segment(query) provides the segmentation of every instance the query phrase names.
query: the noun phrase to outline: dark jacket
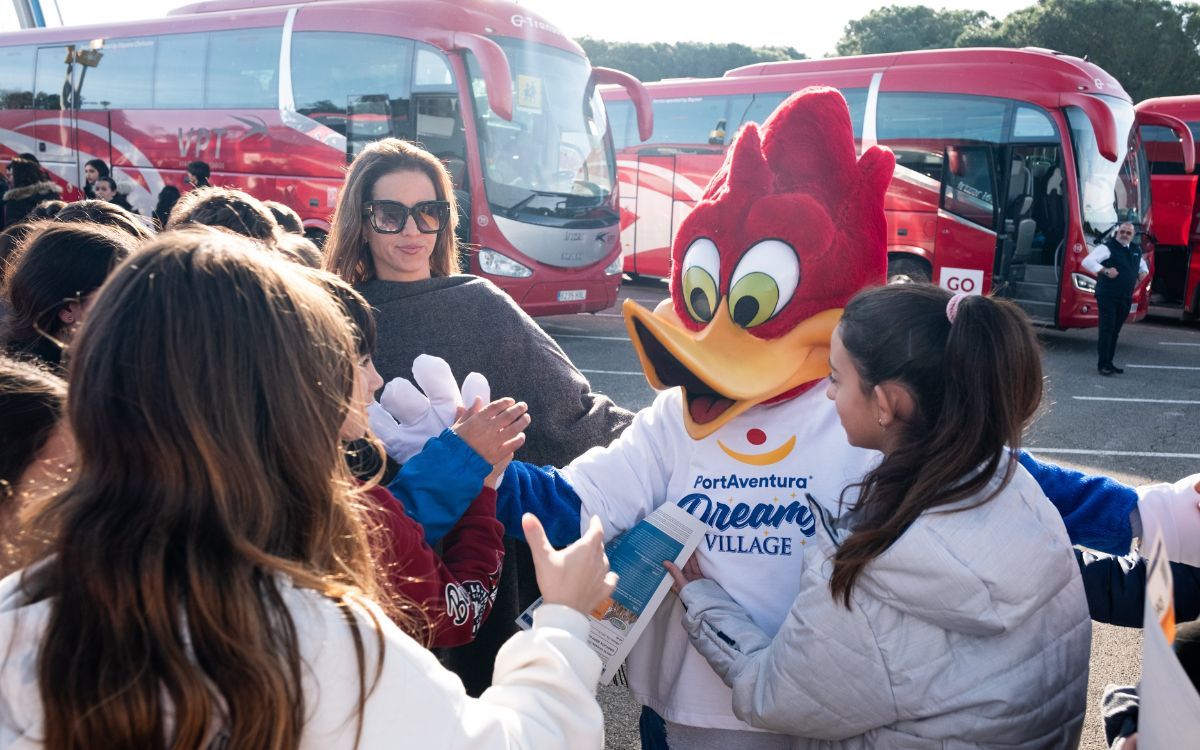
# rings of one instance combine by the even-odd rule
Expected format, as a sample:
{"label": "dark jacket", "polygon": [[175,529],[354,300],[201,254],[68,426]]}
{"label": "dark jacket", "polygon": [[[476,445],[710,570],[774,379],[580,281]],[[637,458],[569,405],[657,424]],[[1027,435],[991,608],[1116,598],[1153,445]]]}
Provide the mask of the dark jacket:
{"label": "dark jacket", "polygon": [[22,220],[39,204],[44,201],[61,199],[61,188],[49,180],[35,183],[31,185],[10,189],[4,193],[4,228]]}
{"label": "dark jacket", "polygon": [[[1076,549],[1075,554],[1082,575],[1090,613],[1093,620],[1123,627],[1142,628],[1146,581],[1146,559],[1139,557],[1119,557]],[[1200,618],[1200,568],[1171,562],[1175,598],[1176,622],[1186,622]]]}
{"label": "dark jacket", "polygon": [[1111,255],[1100,264],[1105,268],[1116,268],[1119,274],[1115,279],[1102,274],[1098,277],[1095,293],[1096,297],[1106,297],[1118,299],[1130,299],[1137,282],[1142,254],[1140,246],[1136,243],[1130,243],[1127,247],[1122,245],[1114,238],[1110,238],[1104,242]]}

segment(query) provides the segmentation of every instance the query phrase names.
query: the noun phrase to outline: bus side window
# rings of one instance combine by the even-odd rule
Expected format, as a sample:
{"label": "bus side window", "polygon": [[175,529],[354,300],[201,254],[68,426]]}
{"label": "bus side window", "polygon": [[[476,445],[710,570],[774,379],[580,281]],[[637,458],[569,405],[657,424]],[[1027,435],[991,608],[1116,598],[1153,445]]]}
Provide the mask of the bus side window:
{"label": "bus side window", "polygon": [[[375,138],[394,134],[400,137],[412,137],[412,125],[410,121],[410,103],[413,57],[413,41],[405,39],[380,35],[339,32],[294,32],[292,42],[292,70],[293,96],[297,111],[346,136],[349,97],[387,97],[391,123],[377,122]],[[364,123],[356,123],[356,131],[365,136]]]}
{"label": "bus side window", "polygon": [[35,47],[9,47],[0,49],[0,109],[28,109],[33,107],[33,84]]}
{"label": "bus side window", "polygon": [[45,47],[37,49],[37,67],[35,81],[34,108],[45,110],[59,110],[69,107],[69,102],[64,106],[63,98],[64,90],[69,96],[71,68],[65,61],[68,51],[68,45],[60,45],[52,47]]}
{"label": "bus side window", "polygon": [[279,28],[263,28],[211,33],[206,68],[205,106],[209,108],[278,108],[278,66],[281,38]]}
{"label": "bus side window", "polygon": [[640,140],[634,140],[630,126],[631,114],[633,110],[632,104],[629,100],[605,101],[606,113],[615,148],[618,151],[640,143]]}
{"label": "bus side window", "polygon": [[741,118],[738,127],[744,126],[748,121],[761,125],[779,105],[791,92],[756,93],[752,101]]}
{"label": "bus side window", "polygon": [[82,77],[78,89],[82,110],[96,110],[149,108],[153,105],[152,90],[152,76],[155,55],[156,39],[152,38],[105,40],[103,45],[79,57],[88,68],[86,76]]}
{"label": "bus side window", "polygon": [[161,35],[157,41],[153,92],[155,109],[191,109],[204,107],[204,62],[207,53],[208,33]]}
{"label": "bus side window", "polygon": [[996,182],[990,148],[986,146],[960,146],[946,146],[942,184],[942,206],[946,210],[987,228],[994,228]]}

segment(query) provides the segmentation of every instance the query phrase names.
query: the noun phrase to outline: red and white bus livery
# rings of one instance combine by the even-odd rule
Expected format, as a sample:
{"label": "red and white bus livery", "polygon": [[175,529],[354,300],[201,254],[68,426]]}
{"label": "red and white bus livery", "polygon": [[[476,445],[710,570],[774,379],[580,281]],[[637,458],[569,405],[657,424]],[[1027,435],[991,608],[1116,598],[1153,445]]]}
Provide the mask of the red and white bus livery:
{"label": "red and white bus livery", "polygon": [[[954,49],[758,64],[733,70],[720,79],[681,79],[648,84],[654,108],[654,138],[639,143],[634,130],[635,111],[624,91],[603,89],[618,152],[625,271],[666,277],[670,237],[721,163],[732,137],[744,122],[762,122],[787,95],[810,85],[837,87],[847,99],[859,148],[879,143],[895,151],[898,165],[886,199],[890,275],[932,280],[955,291],[978,293],[993,291],[1016,301],[1038,322],[1065,328],[1097,325],[1093,278],[1079,265],[1089,250],[1122,219],[1144,226],[1149,218],[1149,179],[1132,103],[1117,81],[1091,62],[1041,49]],[[1137,290],[1135,318],[1145,314],[1147,298],[1144,285]],[[1191,135],[1179,121],[1173,130],[1191,146]]]}
{"label": "red and white bus livery", "polygon": [[418,141],[448,164],[460,202],[463,239],[471,243],[470,269],[496,282],[533,315],[600,310],[614,304],[621,277],[615,162],[597,84],[620,84],[645,105],[640,121],[647,137],[651,126],[648,100],[638,81],[620,72],[591,67],[581,49],[549,23],[510,3],[479,0],[215,0],[185,6],[160,19],[116,25],[28,30],[0,36],[0,144],[6,155],[34,152],[70,197],[78,197],[83,165],[91,158],[105,159],[135,208],[148,215],[163,185],[181,185],[186,163],[201,159],[211,166],[213,183],[241,188],[260,198],[278,200],[298,210],[309,233],[319,239],[325,233],[347,163],[367,142],[391,135]]}
{"label": "red and white bus livery", "polygon": [[1197,176],[1190,173],[1190,165],[1175,146],[1176,138],[1174,131],[1153,121],[1153,115],[1164,115],[1184,121],[1195,139],[1200,139],[1200,95],[1149,99],[1137,105],[1142,137],[1147,153],[1152,184],[1153,220],[1148,239],[1142,243],[1152,247],[1155,264],[1149,303],[1154,311],[1194,320],[1200,318],[1200,201],[1197,194],[1200,189]]}

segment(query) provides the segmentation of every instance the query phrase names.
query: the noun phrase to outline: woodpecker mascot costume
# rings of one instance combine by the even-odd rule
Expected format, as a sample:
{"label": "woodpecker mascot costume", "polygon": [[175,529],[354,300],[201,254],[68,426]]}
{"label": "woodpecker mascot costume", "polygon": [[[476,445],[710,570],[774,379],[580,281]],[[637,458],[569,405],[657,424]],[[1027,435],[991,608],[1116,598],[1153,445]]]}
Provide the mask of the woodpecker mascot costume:
{"label": "woodpecker mascot costume", "polygon": [[[560,470],[512,463],[499,489],[498,513],[510,534],[520,535],[520,514],[536,513],[556,546],[573,541],[590,516],[599,515],[610,538],[628,529],[660,505],[675,502],[708,526],[697,551],[703,572],[722,586],[767,633],[777,631],[798,592],[804,546],[818,524],[806,501],[811,498],[835,515],[856,501],[852,485],[880,460],[878,453],[850,446],[826,390],[829,344],[843,307],[858,290],[885,282],[887,255],[884,198],[895,164],[891,151],[872,146],[858,156],[846,102],[836,90],[816,87],[790,96],[760,127],[749,123],[737,135],[726,161],[673,239],[670,296],[652,312],[626,300],[625,321],[647,378],[660,393],[616,442],[590,451]],[[759,732],[733,716],[731,691],[689,643],[678,598],[668,597],[626,661],[629,685],[644,707],[642,730],[646,747],[663,747],[663,726],[671,747],[718,746],[734,740],[744,748],[777,747],[782,739]],[[1116,552],[1128,551],[1136,492],[1103,478],[1088,479],[1022,458],[1068,519],[1078,518],[1076,542]],[[452,508],[441,517],[419,517],[434,538],[457,519]]]}

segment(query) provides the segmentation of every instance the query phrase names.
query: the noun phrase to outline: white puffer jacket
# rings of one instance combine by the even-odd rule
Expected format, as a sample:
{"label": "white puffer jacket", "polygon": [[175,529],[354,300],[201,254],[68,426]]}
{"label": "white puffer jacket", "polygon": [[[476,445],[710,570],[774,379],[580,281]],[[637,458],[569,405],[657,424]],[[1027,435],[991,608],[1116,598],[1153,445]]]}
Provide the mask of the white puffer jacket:
{"label": "white puffer jacket", "polygon": [[[829,585],[836,540],[845,537],[824,513],[815,538],[807,547],[801,591],[776,638],[768,638],[717,585],[704,579],[684,587],[685,623],[692,641],[734,691],[734,712],[754,726],[795,736],[792,747],[807,750],[1008,748],[1018,750],[1077,747],[1085,710],[1091,626],[1081,580],[1061,517],[1026,471],[1018,466],[1013,480],[998,496],[981,506],[957,512],[924,513],[887,551],[867,565],[854,587],[851,610],[832,598]],[[968,507],[994,489],[997,479],[987,491],[952,507]]]}
{"label": "white puffer jacket", "polygon": [[[367,675],[379,675],[362,709],[361,735],[356,743],[359,676],[354,641],[343,611],[335,603],[313,591],[284,584],[279,588],[295,625],[302,663],[306,722],[300,744],[301,750],[372,750],[378,748],[428,748],[446,750],[574,748],[598,750],[603,747],[603,718],[594,694],[602,663],[587,645],[588,623],[582,614],[562,605],[545,605],[536,610],[533,629],[516,634],[503,645],[496,658],[493,686],[477,699],[467,696],[460,680],[441,665],[433,655],[405,634],[371,601],[354,600],[351,608],[366,633],[372,619],[379,624],[383,643],[382,665],[375,661],[374,636],[363,635],[367,650]],[[52,607],[48,600],[29,602],[20,585],[20,573],[13,573],[0,584],[0,748],[31,750],[42,747],[44,713],[37,684],[37,656]],[[219,726],[209,747],[224,747]]]}

